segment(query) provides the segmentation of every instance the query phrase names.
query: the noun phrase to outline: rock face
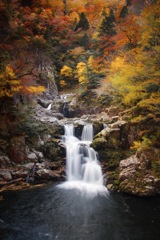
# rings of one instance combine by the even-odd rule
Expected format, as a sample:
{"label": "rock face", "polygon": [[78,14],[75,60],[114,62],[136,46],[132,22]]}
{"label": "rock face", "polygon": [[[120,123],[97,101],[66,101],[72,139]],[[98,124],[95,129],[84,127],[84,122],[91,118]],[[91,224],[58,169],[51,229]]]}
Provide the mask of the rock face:
{"label": "rock face", "polygon": [[124,160],[120,161],[119,168],[120,171],[119,176],[119,186],[120,190],[124,192],[141,196],[152,196],[160,193],[160,176],[158,176],[154,170],[154,163],[155,165],[157,160],[158,161],[157,157],[160,152],[158,149],[148,148],[150,149],[144,149],[140,151],[139,151],[134,155]]}
{"label": "rock face", "polygon": [[106,149],[125,149],[127,148],[129,144],[128,137],[125,130],[126,122],[117,120],[118,121],[112,124],[108,124],[106,128],[96,135],[93,141],[92,146],[95,150],[100,151]]}
{"label": "rock face", "polygon": [[16,136],[18,137],[13,137],[10,141],[8,152],[9,157],[11,158],[13,162],[18,163],[24,163],[26,159],[27,150],[25,141],[25,137],[23,136]]}
{"label": "rock face", "polygon": [[105,172],[105,177],[106,183],[109,188],[115,189],[124,192],[141,196],[150,196],[155,195],[160,193],[159,182],[160,184],[160,174],[159,167],[160,165],[158,157],[160,153],[156,148],[143,149],[136,152],[136,150],[131,148],[134,142],[134,141],[141,140],[141,135],[145,132],[149,132],[146,129],[146,125],[119,120],[117,117],[112,117],[110,123],[106,125],[106,127],[95,136],[91,146],[98,152],[100,160],[102,164],[103,168],[103,172]]}

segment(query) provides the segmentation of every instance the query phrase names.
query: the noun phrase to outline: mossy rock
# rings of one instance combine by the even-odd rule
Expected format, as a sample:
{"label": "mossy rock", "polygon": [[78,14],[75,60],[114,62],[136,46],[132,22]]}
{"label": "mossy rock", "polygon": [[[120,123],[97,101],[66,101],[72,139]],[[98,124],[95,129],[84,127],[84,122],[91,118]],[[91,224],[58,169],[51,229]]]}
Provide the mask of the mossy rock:
{"label": "mossy rock", "polygon": [[65,149],[61,144],[60,146],[60,141],[56,139],[50,139],[50,140],[40,147],[40,150],[46,158],[52,161],[59,161],[59,160],[64,158],[65,156]]}
{"label": "mossy rock", "polygon": [[96,151],[103,150],[107,147],[107,140],[103,137],[98,137],[100,138],[96,137],[98,138],[94,139],[91,145],[91,147],[95,149]]}
{"label": "mossy rock", "polygon": [[97,121],[93,122],[94,135],[96,135],[101,131],[102,131],[104,127],[103,128],[103,123],[98,121]]}

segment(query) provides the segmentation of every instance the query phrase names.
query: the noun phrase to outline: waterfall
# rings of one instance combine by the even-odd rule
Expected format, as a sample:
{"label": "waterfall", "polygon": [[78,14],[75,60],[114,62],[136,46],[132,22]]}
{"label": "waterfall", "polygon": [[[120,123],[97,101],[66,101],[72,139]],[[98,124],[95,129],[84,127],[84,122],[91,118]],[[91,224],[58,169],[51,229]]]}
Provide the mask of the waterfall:
{"label": "waterfall", "polygon": [[103,179],[102,170],[99,162],[97,158],[97,153],[94,149],[90,147],[90,145],[93,139],[93,128],[92,124],[86,124],[83,128],[82,135],[80,139],[76,138],[73,124],[68,124],[64,126],[64,132],[63,140],[65,144],[66,148],[66,169],[67,181],[57,186],[60,188],[67,189],[79,190],[84,196],[84,194],[88,197],[94,197],[98,194],[108,196],[108,192],[107,188],[103,184]]}
{"label": "waterfall", "polygon": [[82,134],[81,140],[84,141],[88,141],[92,142],[93,138],[93,125],[91,124],[86,124],[83,129]]}
{"label": "waterfall", "polygon": [[50,103],[46,109],[47,110],[51,110],[52,103]]}
{"label": "waterfall", "polygon": [[96,184],[103,185],[103,177],[101,167],[99,163],[97,158],[97,154],[94,149],[90,147],[91,142],[93,138],[93,128],[92,124],[88,124],[84,126],[82,134],[81,141],[77,138],[74,135],[74,126],[72,125],[66,125],[64,126],[65,130],[65,135],[66,153],[66,157],[67,165],[66,163],[67,180],[70,181],[81,181],[87,183],[92,183]]}
{"label": "waterfall", "polygon": [[63,106],[63,113],[64,117],[69,118],[69,110],[68,103],[66,101]]}

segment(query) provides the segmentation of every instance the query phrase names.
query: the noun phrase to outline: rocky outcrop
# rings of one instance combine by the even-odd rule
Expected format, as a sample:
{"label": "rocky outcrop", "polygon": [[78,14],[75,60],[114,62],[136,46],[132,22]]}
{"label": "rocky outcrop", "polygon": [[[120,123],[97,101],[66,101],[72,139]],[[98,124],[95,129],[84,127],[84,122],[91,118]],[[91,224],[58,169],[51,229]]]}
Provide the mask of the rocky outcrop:
{"label": "rocky outcrop", "polygon": [[158,160],[158,156],[160,152],[158,149],[150,148],[146,149],[143,149],[139,151],[134,155],[124,160],[120,161],[119,168],[120,172],[119,173],[119,189],[123,192],[125,192],[131,194],[142,196],[152,196],[160,193],[160,176],[156,172],[154,168],[154,166]]}
{"label": "rocky outcrop", "polygon": [[60,159],[63,159],[65,156],[65,150],[64,146],[61,141],[62,140],[52,138],[51,139],[43,144],[40,148],[45,157],[46,158],[51,160],[52,161],[56,161]]}
{"label": "rocky outcrop", "polygon": [[126,132],[124,130],[126,123],[126,122],[117,120],[119,121],[112,124],[108,124],[106,128],[96,135],[93,141],[92,146],[94,149],[98,151],[102,149],[112,149],[123,148],[127,148],[128,144],[128,140]]}

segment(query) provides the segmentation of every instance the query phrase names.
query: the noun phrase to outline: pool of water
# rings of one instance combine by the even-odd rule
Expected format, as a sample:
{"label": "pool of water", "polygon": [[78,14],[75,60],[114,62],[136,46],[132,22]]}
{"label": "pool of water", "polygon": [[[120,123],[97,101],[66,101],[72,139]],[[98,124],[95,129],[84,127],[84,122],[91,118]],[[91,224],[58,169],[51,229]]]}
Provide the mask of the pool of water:
{"label": "pool of water", "polygon": [[160,234],[159,225],[160,223],[160,197],[150,198],[138,198],[124,195],[117,193],[89,195],[89,194],[81,189],[57,187],[57,185],[49,185],[44,187],[14,192],[9,192],[4,194],[4,201],[0,201],[0,239],[3,240],[160,240]]}

